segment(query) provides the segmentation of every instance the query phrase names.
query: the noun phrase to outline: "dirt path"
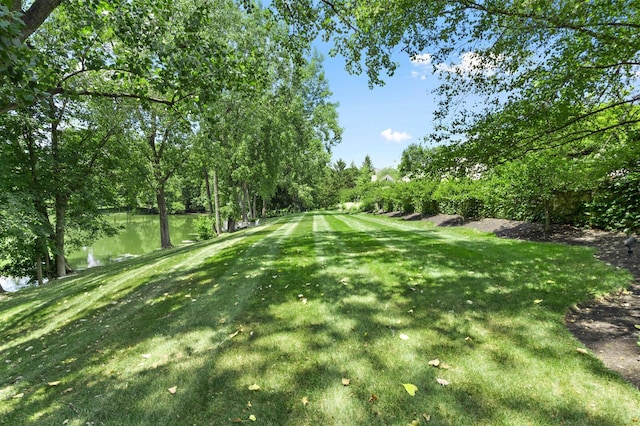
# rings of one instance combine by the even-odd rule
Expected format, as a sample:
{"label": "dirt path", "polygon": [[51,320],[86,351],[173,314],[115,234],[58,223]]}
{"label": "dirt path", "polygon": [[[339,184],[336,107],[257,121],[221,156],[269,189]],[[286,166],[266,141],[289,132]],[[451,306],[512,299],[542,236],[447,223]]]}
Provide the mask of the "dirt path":
{"label": "dirt path", "polygon": [[484,219],[476,221],[464,221],[460,216],[440,215],[424,218],[415,215],[405,216],[406,220],[424,219],[432,222],[439,226],[466,226],[487,232],[494,232],[498,237],[538,241],[544,241],[595,247],[597,251],[595,257],[616,267],[629,269],[635,280],[629,288],[608,295],[601,299],[586,302],[568,311],[565,319],[568,329],[610,369],[616,372],[640,389],[640,348],[637,344],[640,331],[634,327],[640,323],[640,246],[637,246],[633,254],[629,255],[622,242],[627,238],[624,234],[587,229],[581,229],[568,226],[554,226],[548,236],[544,236],[542,225],[518,221],[495,219]]}

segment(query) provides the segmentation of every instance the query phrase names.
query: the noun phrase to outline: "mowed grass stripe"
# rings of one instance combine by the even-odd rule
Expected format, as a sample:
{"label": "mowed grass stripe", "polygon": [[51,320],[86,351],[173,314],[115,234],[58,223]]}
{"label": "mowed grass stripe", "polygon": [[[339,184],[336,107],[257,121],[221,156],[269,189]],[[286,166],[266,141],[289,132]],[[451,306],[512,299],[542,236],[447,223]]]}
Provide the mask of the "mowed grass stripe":
{"label": "mowed grass stripe", "polygon": [[[369,218],[331,216],[332,220],[342,221],[333,228],[343,232],[343,245],[351,248],[342,256],[366,258],[370,253],[381,258],[379,244],[390,245],[393,249],[384,265],[386,286],[403,281],[413,292],[428,297],[418,297],[416,305],[429,308],[425,319],[443,332],[446,341],[451,336],[471,341],[477,337],[492,342],[488,348],[491,353],[499,353],[507,358],[522,348],[522,341],[529,341],[536,352],[554,344],[554,339],[561,339],[566,343],[565,354],[575,359],[575,353],[571,345],[578,344],[562,325],[562,316],[570,305],[595,293],[615,288],[615,282],[600,281],[600,277],[611,272],[610,268],[593,260],[589,250],[568,248],[554,245],[540,245],[499,240],[491,237],[473,239],[473,231],[461,230],[462,238],[448,238],[452,231],[425,235],[421,228],[403,224],[402,228],[411,232],[404,235],[388,232],[374,226],[358,224],[359,219],[370,224]],[[533,382],[537,380],[534,376],[547,369],[545,365],[537,368],[526,368],[520,377]],[[489,365],[493,363],[469,357],[471,371],[475,365]],[[508,329],[509,324],[518,324],[516,336],[503,335]],[[453,351],[441,350],[440,354],[464,353],[464,349],[455,345]],[[563,372],[565,360],[559,357],[552,360]],[[593,272],[582,277],[576,274],[575,265],[582,271],[589,269]],[[387,228],[399,229],[396,225],[376,220]],[[511,313],[520,311],[525,318],[513,318]],[[467,247],[457,245],[462,240],[471,240]],[[386,298],[401,300],[396,293]],[[367,238],[377,239],[379,243],[366,242]],[[513,262],[504,262],[502,257],[511,258]],[[420,310],[413,307],[412,312],[420,314]],[[557,283],[568,280],[564,287]],[[544,310],[536,301],[544,302]],[[505,319],[501,311],[508,312]],[[588,381],[587,388],[595,384]],[[354,227],[359,233],[350,232]],[[393,280],[394,274],[401,280]],[[567,287],[573,290],[566,294]]]}
{"label": "mowed grass stripe", "polygon": [[[127,295],[143,283],[151,281],[155,277],[171,277],[170,271],[179,271],[184,279],[184,269],[193,268],[211,256],[231,246],[242,243],[244,239],[258,232],[264,232],[264,228],[252,228],[241,234],[230,235],[223,239],[172,250],[154,253],[141,259],[131,259],[118,264],[84,271],[55,283],[55,286],[49,285],[31,291],[40,295],[51,293],[49,303],[33,306],[34,310],[50,310],[52,319],[38,323],[32,315],[28,317],[17,310],[7,309],[0,316],[1,323],[10,328],[11,338],[6,345],[0,346],[1,351],[24,343],[23,339],[39,337],[65,326],[71,322],[79,320],[97,310],[111,304],[116,304],[124,300],[130,300]],[[25,334],[20,324],[29,322],[29,330],[33,330],[40,336]],[[156,295],[152,288],[143,296],[147,298]],[[57,294],[65,293],[64,298],[58,298]],[[275,226],[279,221],[275,221],[269,226]],[[149,258],[158,260],[149,262]]]}
{"label": "mowed grass stripe", "polygon": [[[102,371],[113,362],[106,362],[111,357],[118,360],[109,371],[124,373],[114,375],[124,380],[137,372],[137,368],[119,367],[131,361],[131,356],[115,357],[125,347],[133,356],[152,351],[162,352],[165,362],[170,356],[166,352],[175,351],[175,341],[166,342],[165,338],[188,324],[197,328],[200,321],[207,322],[209,310],[207,296],[219,290],[216,280],[235,278],[234,272],[226,265],[221,270],[204,273],[201,266],[211,257],[221,258],[235,247],[238,252],[251,241],[263,241],[266,235],[278,232],[282,227],[291,227],[290,222],[280,225],[276,222],[267,226],[247,230],[210,243],[173,250],[174,256],[167,252],[158,253],[132,260],[117,266],[130,269],[124,273],[108,274],[98,269],[87,271],[56,288],[57,283],[24,294],[29,299],[37,290],[54,290],[54,294],[66,292],[63,299],[54,298],[42,304],[37,312],[24,312],[16,322],[11,317],[2,325],[13,328],[3,329],[3,334],[10,336],[22,334],[24,339],[7,339],[0,349],[0,355],[11,361],[11,354],[18,354],[30,348],[46,353],[51,374],[59,375],[67,359],[83,359],[89,364],[74,376],[91,376],[95,362]],[[217,322],[213,337],[217,341],[224,338],[229,327]],[[54,351],[42,341],[66,339],[70,342]],[[0,387],[0,399],[12,391],[16,386]],[[105,302],[95,303],[90,292],[97,294],[101,298],[107,298]],[[28,388],[31,379],[29,375],[24,375],[21,385]],[[187,319],[180,319],[180,311],[189,305]],[[157,337],[146,340],[157,329],[163,330]],[[95,283],[94,274],[109,277]],[[158,260],[144,266],[144,257]],[[235,292],[233,296],[222,294],[223,298],[239,300]],[[241,258],[232,255],[233,264]],[[115,269],[115,265],[103,269]],[[39,370],[33,367],[29,373]],[[224,315],[222,309],[217,314]],[[36,361],[27,359],[21,362]]]}

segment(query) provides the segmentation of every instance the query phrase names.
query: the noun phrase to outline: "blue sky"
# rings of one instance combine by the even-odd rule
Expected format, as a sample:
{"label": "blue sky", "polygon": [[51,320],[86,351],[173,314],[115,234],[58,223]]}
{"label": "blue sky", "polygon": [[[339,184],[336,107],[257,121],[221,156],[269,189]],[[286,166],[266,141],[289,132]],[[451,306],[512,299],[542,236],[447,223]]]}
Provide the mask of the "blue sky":
{"label": "blue sky", "polygon": [[407,54],[400,52],[393,58],[400,64],[393,77],[384,77],[386,84],[369,89],[367,75],[349,75],[344,68],[344,58],[339,56],[332,58],[323,50],[325,72],[333,94],[332,101],[340,103],[338,111],[343,134],[342,142],[332,149],[332,162],[342,158],[348,165],[353,161],[360,168],[366,155],[370,156],[375,168],[395,167],[399,164],[402,152],[410,143],[418,143],[433,130],[432,123],[432,116],[438,101],[432,91],[437,86],[437,78],[430,73],[431,66],[426,63],[413,63]]}

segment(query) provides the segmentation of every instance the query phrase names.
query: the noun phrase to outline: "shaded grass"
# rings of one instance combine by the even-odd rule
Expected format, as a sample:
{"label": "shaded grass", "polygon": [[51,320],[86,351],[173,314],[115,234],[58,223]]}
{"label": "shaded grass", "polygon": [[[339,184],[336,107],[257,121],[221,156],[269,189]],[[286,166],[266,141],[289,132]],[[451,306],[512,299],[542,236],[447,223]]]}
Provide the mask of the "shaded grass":
{"label": "shaded grass", "polygon": [[[592,357],[576,352],[579,345],[562,324],[568,306],[627,284],[630,277],[595,260],[590,249],[504,240],[468,229],[439,229],[421,222],[404,223],[382,217],[311,213],[228,236],[214,242],[146,256],[119,265],[91,270],[49,286],[9,296],[0,301],[0,424],[187,424],[225,424],[254,415],[260,424],[406,424],[430,416],[432,424],[580,424],[607,425],[630,424],[640,416],[640,394]],[[405,391],[401,383],[413,383],[419,388],[414,398]],[[438,358],[449,368],[433,368],[427,361]],[[437,383],[437,377],[451,382],[447,387]]]}

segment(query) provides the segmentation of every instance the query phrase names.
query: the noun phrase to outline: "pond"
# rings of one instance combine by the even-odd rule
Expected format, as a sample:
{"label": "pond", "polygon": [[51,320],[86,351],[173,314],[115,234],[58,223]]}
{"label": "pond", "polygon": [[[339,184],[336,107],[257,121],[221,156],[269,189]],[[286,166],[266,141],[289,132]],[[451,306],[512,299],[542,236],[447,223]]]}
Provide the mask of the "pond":
{"label": "pond", "polygon": [[[68,254],[67,259],[70,265],[75,269],[81,269],[118,262],[126,258],[143,254],[159,249],[160,245],[159,219],[158,215],[128,215],[124,213],[107,215],[107,220],[116,227],[123,227],[116,236],[102,238],[96,241],[92,245]],[[171,215],[169,221],[171,242],[174,246],[193,242],[196,238],[196,223],[200,215]]]}
{"label": "pond", "polygon": [[[105,217],[113,226],[122,227],[116,236],[102,238],[96,241],[90,246],[82,248],[67,255],[68,262],[74,269],[79,270],[112,263],[157,250],[160,246],[159,217],[155,215],[129,215],[125,213],[115,213]],[[193,242],[196,237],[197,228],[196,223],[201,215],[175,215],[169,217],[170,235],[172,244],[176,246]],[[0,277],[0,284],[6,291],[15,291],[30,284],[27,278]]]}

